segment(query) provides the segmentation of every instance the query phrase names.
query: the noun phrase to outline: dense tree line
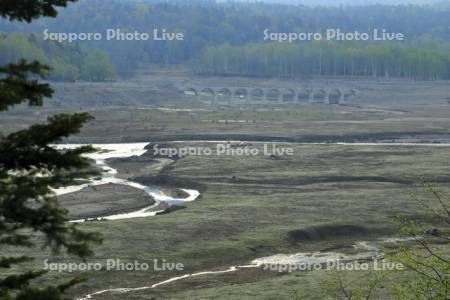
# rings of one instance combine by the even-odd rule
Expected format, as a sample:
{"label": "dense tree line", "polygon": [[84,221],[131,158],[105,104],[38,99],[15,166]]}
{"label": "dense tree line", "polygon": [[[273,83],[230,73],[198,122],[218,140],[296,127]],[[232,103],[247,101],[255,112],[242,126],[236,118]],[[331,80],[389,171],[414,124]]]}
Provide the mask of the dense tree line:
{"label": "dense tree line", "polygon": [[[118,28],[126,32],[138,31],[152,33],[154,28],[163,28],[171,32],[182,32],[185,36],[184,41],[155,41],[151,39],[147,41],[88,41],[78,42],[85,48],[102,49],[110,58],[119,74],[128,75],[137,69],[152,64],[183,64],[196,61],[205,53],[209,55],[225,44],[235,47],[253,48],[252,44],[261,43],[264,37],[263,30],[268,29],[272,32],[322,32],[327,28],[338,28],[347,32],[359,31],[370,32],[375,28],[385,28],[392,32],[402,32],[407,38],[403,45],[433,50],[443,49],[450,39],[450,6],[446,5],[425,6],[403,5],[387,5],[316,7],[262,3],[217,2],[210,0],[195,0],[185,1],[177,0],[155,1],[146,0],[132,1],[106,0],[82,0],[78,3],[61,12],[62,19],[42,19],[35,22],[30,26],[6,21],[0,21],[0,31],[6,32],[29,31],[41,34],[46,28],[52,32],[98,32],[105,33],[106,29]],[[279,53],[295,47],[302,48],[303,46],[270,46]],[[362,42],[359,46],[364,48],[368,42]],[[391,69],[391,76],[395,75],[397,71]]]}
{"label": "dense tree line", "polygon": [[322,42],[299,44],[251,44],[244,46],[233,47],[229,45],[223,45],[208,49],[196,63],[196,70],[201,73],[219,75],[271,76],[282,77],[311,76],[315,75],[323,77],[338,76],[394,77],[423,80],[450,79],[450,53],[446,51],[432,50],[415,48],[399,45],[366,45],[360,46],[353,44]]}
{"label": "dense tree line", "polygon": [[113,66],[110,62],[108,56],[105,52],[98,50],[87,52],[76,44],[71,45],[58,43],[53,41],[44,41],[41,36],[33,34],[17,33],[8,34],[0,34],[0,64],[12,63],[16,63],[23,59],[40,61],[48,65],[51,69],[49,78],[55,80],[65,80],[74,81],[78,79],[96,81],[101,81],[114,79],[115,75],[115,71]]}

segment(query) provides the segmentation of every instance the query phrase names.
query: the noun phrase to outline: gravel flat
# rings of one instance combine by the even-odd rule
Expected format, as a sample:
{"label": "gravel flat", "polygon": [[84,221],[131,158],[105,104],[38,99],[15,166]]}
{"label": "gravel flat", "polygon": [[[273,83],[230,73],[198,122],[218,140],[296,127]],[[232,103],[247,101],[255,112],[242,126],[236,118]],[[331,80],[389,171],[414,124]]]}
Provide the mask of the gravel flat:
{"label": "gravel flat", "polygon": [[90,218],[106,216],[121,213],[131,212],[151,205],[155,202],[151,197],[144,192],[134,188],[126,186],[113,184],[107,184],[93,187],[89,187],[78,192],[59,196],[58,199],[63,206],[69,210],[69,219],[75,219]]}

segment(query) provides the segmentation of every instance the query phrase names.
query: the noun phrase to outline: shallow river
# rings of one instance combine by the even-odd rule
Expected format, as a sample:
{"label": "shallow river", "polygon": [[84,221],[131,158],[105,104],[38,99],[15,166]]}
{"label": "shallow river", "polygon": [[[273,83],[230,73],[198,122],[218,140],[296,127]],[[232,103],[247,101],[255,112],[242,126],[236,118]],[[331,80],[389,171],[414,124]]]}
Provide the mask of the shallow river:
{"label": "shallow river", "polygon": [[[100,219],[109,220],[114,220],[134,218],[154,216],[159,212],[165,211],[156,209],[164,202],[170,206],[196,200],[200,194],[198,191],[189,189],[181,189],[190,196],[183,198],[175,198],[168,196],[163,192],[159,190],[141,184],[116,177],[117,171],[106,164],[106,160],[110,158],[120,158],[136,156],[140,156],[147,151],[145,148],[149,143],[126,143],[122,144],[93,144],[94,147],[103,150],[96,153],[85,154],[85,156],[94,160],[96,165],[104,171],[99,178],[91,178],[88,183],[55,189],[54,192],[58,195],[62,195],[79,191],[90,186],[95,186],[107,184],[116,184],[129,186],[138,189],[142,190],[149,195],[149,204],[153,198],[156,202],[145,208],[129,213],[104,216]],[[78,144],[66,144],[54,146],[59,149],[71,149],[81,146]],[[81,222],[86,221],[85,219],[71,221],[74,222]]]}

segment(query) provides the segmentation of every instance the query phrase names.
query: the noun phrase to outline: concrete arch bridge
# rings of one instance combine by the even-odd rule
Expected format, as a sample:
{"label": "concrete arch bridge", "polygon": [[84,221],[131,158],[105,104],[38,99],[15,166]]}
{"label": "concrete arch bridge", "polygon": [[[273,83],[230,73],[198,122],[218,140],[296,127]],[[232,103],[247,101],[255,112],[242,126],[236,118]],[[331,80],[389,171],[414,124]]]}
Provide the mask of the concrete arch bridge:
{"label": "concrete arch bridge", "polygon": [[358,91],[350,88],[293,88],[246,88],[242,87],[234,88],[212,87],[187,87],[179,89],[185,97],[194,97],[203,102],[208,103],[214,108],[225,107],[258,105],[259,104],[271,105],[308,103],[310,104],[319,103],[341,105],[346,104],[357,96]]}

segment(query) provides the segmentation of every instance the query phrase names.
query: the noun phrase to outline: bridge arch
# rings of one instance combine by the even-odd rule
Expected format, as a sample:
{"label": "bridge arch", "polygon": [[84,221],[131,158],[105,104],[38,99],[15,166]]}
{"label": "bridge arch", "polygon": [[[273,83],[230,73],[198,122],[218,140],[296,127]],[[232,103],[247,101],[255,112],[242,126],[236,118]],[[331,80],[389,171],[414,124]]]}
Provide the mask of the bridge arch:
{"label": "bridge arch", "polygon": [[187,96],[198,96],[198,91],[194,88],[188,88],[183,90],[183,94]]}
{"label": "bridge arch", "polygon": [[219,102],[220,101],[230,101],[232,97],[232,93],[230,89],[228,88],[222,88],[218,90],[217,89],[216,94]]}
{"label": "bridge arch", "polygon": [[269,101],[274,101],[278,102],[280,100],[280,96],[281,94],[279,89],[273,88],[274,89],[269,89],[266,94],[266,99]]}
{"label": "bridge arch", "polygon": [[287,102],[291,102],[295,101],[296,95],[296,91],[293,89],[287,89],[282,95],[282,101]]}
{"label": "bridge arch", "polygon": [[210,88],[205,88],[201,90],[200,95],[203,96],[208,96],[206,97],[214,96],[215,94],[214,90]]}
{"label": "bridge arch", "polygon": [[316,103],[323,103],[327,102],[327,98],[328,94],[326,90],[324,89],[315,89],[313,93],[313,102]]}
{"label": "bridge arch", "polygon": [[256,101],[263,101],[265,97],[265,94],[263,90],[264,89],[258,88],[251,90],[250,95],[251,100]]}
{"label": "bridge arch", "polygon": [[343,94],[341,98],[341,102],[347,102],[356,97],[357,93],[357,91],[353,89],[348,89],[343,91]]}
{"label": "bridge arch", "polygon": [[237,100],[244,100],[246,101],[248,96],[248,92],[246,88],[239,88],[234,91],[234,98]]}
{"label": "bridge arch", "polygon": [[331,104],[339,104],[341,100],[342,95],[342,91],[339,89],[334,89],[330,91],[328,97],[328,103]]}
{"label": "bridge arch", "polygon": [[312,91],[310,89],[306,88],[302,88],[298,91],[297,96],[297,100],[300,102],[309,102],[311,98],[312,94]]}
{"label": "bridge arch", "polygon": [[209,88],[204,88],[200,91],[198,99],[203,102],[210,104],[212,106],[214,110],[217,110],[218,108],[217,102],[217,98],[215,93],[213,89]]}

